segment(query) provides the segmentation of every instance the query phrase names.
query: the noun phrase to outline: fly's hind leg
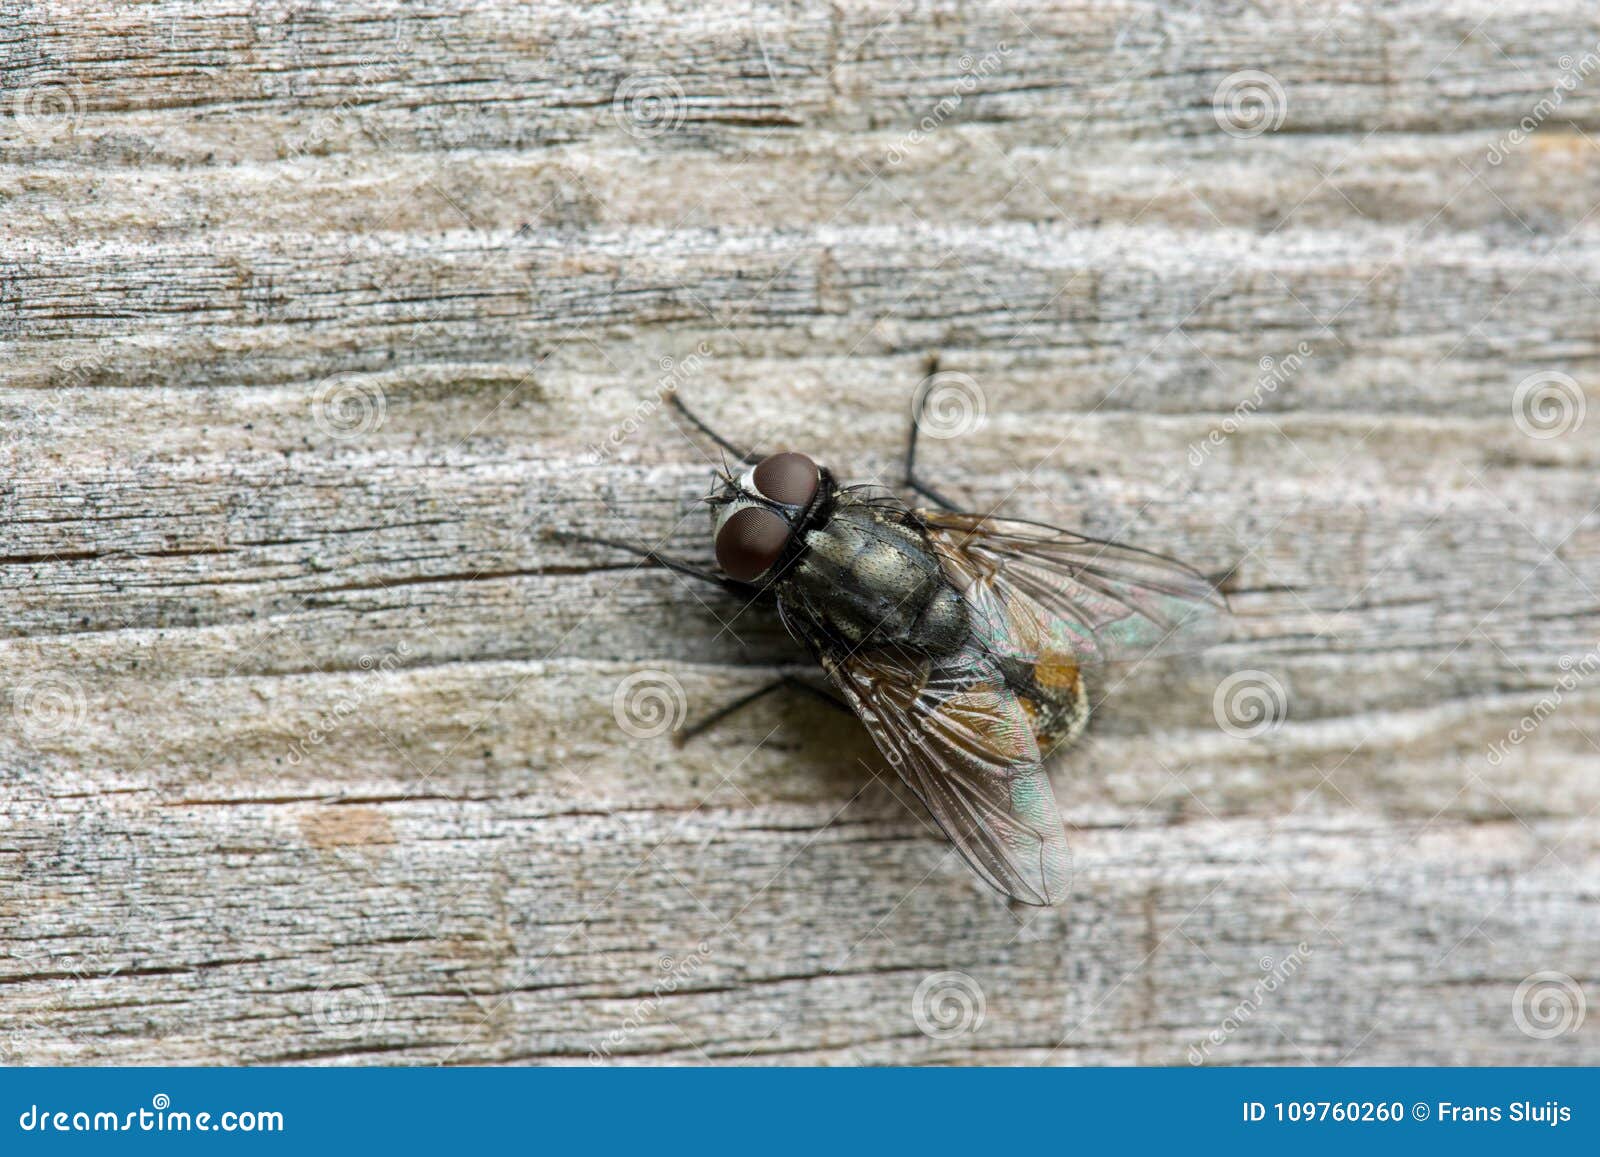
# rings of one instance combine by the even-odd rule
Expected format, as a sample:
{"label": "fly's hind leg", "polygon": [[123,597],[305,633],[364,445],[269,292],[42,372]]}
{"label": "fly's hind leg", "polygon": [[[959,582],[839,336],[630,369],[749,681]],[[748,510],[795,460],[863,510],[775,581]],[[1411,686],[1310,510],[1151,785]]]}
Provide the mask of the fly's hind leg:
{"label": "fly's hind leg", "polygon": [[904,483],[906,487],[926,498],[946,511],[957,511],[957,505],[918,479],[915,470],[915,461],[919,431],[933,381],[939,371],[939,357],[935,354],[928,357],[923,378],[915,394],[904,465]]}
{"label": "fly's hind leg", "polygon": [[808,695],[829,706],[849,714],[854,714],[843,701],[828,691],[813,685],[793,675],[785,674],[772,682],[742,696],[695,723],[679,731],[675,737],[675,742],[681,746],[746,707],[780,689],[789,689]]}

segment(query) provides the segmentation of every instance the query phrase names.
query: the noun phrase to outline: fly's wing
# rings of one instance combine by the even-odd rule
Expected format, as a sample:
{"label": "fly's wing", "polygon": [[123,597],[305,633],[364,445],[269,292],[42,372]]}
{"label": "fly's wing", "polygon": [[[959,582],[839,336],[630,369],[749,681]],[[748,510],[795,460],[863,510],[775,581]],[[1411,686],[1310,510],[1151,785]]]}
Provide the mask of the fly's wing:
{"label": "fly's wing", "polygon": [[1027,716],[1000,671],[999,660],[973,639],[958,653],[936,659],[885,647],[858,654],[824,644],[816,649],[824,669],[864,723],[879,748],[973,868],[994,889],[1031,905],[1052,905],[1064,900],[1070,878],[1070,857],[1063,825]]}
{"label": "fly's wing", "polygon": [[984,640],[1002,654],[1051,655],[1085,664],[1138,657],[1171,640],[1184,644],[1206,641],[1216,632],[1227,603],[1212,583],[1193,569],[1163,556],[1029,522],[939,511],[917,511],[947,573],[969,603],[983,610],[980,621],[1003,623],[1008,630]]}

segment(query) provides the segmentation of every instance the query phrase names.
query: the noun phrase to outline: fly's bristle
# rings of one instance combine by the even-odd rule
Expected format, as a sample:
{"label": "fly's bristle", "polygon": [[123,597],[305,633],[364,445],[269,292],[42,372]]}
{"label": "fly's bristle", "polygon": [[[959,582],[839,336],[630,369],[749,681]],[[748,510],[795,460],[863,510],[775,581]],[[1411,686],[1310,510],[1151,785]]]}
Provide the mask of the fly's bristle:
{"label": "fly's bristle", "polygon": [[737,489],[737,485],[731,476],[724,470],[715,470],[710,491],[698,501],[711,506],[724,505],[731,501],[733,495]]}

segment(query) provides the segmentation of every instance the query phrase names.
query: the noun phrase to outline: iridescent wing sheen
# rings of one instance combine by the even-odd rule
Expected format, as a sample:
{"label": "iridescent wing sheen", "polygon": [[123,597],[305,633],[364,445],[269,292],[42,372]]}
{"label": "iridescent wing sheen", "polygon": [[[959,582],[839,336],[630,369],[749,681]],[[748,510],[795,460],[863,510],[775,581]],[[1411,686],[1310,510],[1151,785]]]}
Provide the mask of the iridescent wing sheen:
{"label": "iridescent wing sheen", "polygon": [[983,610],[977,621],[1003,624],[984,641],[997,653],[1036,657],[1055,655],[1063,661],[1091,664],[1141,657],[1159,646],[1189,646],[1213,640],[1228,606],[1211,581],[1186,565],[1159,555],[1025,521],[920,509],[916,514],[923,522],[947,573],[969,603]]}
{"label": "iridescent wing sheen", "polygon": [[823,644],[817,654],[828,675],[864,723],[876,744],[972,867],[991,887],[1024,903],[1050,906],[1066,898],[1071,863],[1064,828],[1027,716],[1001,672],[999,660],[974,639],[958,653],[938,658],[887,647],[856,654]]}

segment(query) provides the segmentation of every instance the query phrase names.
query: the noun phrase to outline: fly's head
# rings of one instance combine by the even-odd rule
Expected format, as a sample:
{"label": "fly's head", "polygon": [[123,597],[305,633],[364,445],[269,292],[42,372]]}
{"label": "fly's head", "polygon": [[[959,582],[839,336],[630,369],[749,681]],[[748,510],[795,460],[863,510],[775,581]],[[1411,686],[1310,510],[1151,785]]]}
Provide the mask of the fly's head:
{"label": "fly's head", "polygon": [[715,557],[720,568],[734,580],[757,584],[776,576],[798,553],[805,531],[824,520],[836,488],[830,473],[801,452],[782,452],[768,456],[736,478],[723,472],[719,488],[706,500],[712,505]]}

